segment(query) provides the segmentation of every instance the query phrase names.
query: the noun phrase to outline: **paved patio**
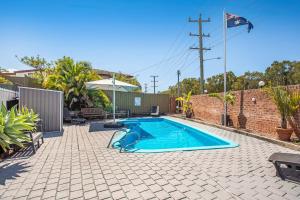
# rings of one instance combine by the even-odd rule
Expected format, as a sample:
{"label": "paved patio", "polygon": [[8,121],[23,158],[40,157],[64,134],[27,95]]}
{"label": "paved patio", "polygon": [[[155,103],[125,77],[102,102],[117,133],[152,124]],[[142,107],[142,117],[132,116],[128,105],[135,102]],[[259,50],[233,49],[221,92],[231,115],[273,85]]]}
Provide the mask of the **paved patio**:
{"label": "paved patio", "polygon": [[92,122],[83,126],[65,126],[64,134],[47,133],[45,142],[34,156],[30,156],[25,152],[16,155],[12,158],[0,163],[0,199],[223,199],[300,199],[300,185],[282,180],[275,176],[275,171],[271,163],[266,160],[274,152],[294,152],[285,148],[250,137],[187,121],[176,119],[185,123],[194,125],[240,144],[237,148],[213,150],[206,150],[150,154],[132,153],[120,153],[116,150],[105,148],[114,130],[103,130],[101,122]]}

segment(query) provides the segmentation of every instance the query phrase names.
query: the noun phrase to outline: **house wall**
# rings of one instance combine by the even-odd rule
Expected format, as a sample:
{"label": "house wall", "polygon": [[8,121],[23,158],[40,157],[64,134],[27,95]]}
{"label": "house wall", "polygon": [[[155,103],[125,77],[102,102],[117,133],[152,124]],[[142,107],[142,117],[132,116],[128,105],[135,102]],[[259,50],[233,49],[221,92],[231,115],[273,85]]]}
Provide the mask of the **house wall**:
{"label": "house wall", "polygon": [[[257,134],[268,137],[275,138],[276,136],[275,128],[280,124],[280,116],[275,105],[269,97],[263,90],[259,89],[239,91],[232,92],[236,95],[236,102],[233,106],[229,105],[228,108],[228,112],[233,126],[237,128],[247,129]],[[221,115],[223,112],[223,103],[216,98],[205,95],[195,95],[191,97],[194,114],[196,119],[200,119],[209,122],[217,124],[221,124]],[[289,89],[296,90],[300,91],[300,85],[288,86]],[[298,125],[300,125],[300,110],[295,116],[297,120]],[[256,98],[256,102],[252,102],[252,98]]]}
{"label": "house wall", "polygon": [[16,72],[15,77],[22,77],[29,76],[34,74],[34,72]]}

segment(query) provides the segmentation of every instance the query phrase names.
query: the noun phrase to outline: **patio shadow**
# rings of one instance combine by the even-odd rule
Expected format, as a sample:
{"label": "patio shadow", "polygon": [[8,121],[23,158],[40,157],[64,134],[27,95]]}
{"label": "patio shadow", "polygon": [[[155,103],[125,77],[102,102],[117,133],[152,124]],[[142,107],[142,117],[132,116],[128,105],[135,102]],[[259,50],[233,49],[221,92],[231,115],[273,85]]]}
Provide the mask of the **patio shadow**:
{"label": "patio shadow", "polygon": [[58,137],[62,137],[63,135],[64,130],[61,132],[57,131],[51,132],[45,132],[44,134],[44,138],[49,138]]}
{"label": "patio shadow", "polygon": [[247,120],[247,119],[244,114],[244,92],[245,91],[241,90],[240,97],[240,111],[238,116],[238,120],[239,128],[243,128],[244,129],[246,128]]}
{"label": "patio shadow", "polygon": [[13,159],[17,158],[21,159],[19,158],[23,159],[21,158],[27,158],[33,155],[33,153],[34,155],[33,150],[31,146],[27,146],[27,147],[17,150],[10,158]]}
{"label": "patio shadow", "polygon": [[104,123],[107,123],[105,122],[90,122],[89,131],[90,132],[96,132],[105,131],[114,130],[118,130],[118,128],[104,128]]}
{"label": "patio shadow", "polygon": [[18,175],[21,173],[27,172],[26,168],[30,167],[25,164],[27,163],[24,163],[20,162],[22,163],[6,164],[0,167],[0,185],[5,185],[6,181],[9,180],[13,180],[20,176]]}

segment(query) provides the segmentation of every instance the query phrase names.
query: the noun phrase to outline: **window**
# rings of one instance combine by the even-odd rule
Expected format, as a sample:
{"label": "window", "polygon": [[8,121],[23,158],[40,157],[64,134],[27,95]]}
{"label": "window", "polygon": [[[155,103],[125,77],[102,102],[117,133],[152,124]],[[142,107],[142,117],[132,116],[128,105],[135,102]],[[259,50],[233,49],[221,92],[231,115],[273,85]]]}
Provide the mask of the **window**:
{"label": "window", "polygon": [[141,106],[141,97],[135,97],[134,100],[134,105],[137,106]]}

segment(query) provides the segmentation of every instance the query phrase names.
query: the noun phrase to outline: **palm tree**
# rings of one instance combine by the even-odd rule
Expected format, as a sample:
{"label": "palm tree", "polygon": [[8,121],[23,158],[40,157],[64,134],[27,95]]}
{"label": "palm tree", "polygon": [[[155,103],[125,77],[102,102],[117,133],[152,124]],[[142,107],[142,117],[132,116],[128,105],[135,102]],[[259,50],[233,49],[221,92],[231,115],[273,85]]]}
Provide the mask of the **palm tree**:
{"label": "palm tree", "polygon": [[227,92],[225,95],[225,98],[224,96],[219,94],[220,93],[213,93],[209,94],[210,97],[214,97],[218,99],[223,102],[229,103],[230,105],[234,105],[234,104],[236,100],[236,99],[235,95],[231,92]]}
{"label": "palm tree", "polygon": [[[294,117],[300,106],[300,93],[298,92],[294,92],[290,91],[283,87],[271,87],[266,89],[267,92],[275,104],[276,105],[281,117],[281,120],[280,127],[276,129],[277,133],[280,135],[284,136],[284,140],[289,140],[290,137],[293,131],[294,131],[296,135],[300,138],[300,130],[298,126]],[[292,128],[293,129],[287,129],[288,121]],[[281,130],[281,129],[285,129],[286,130]]]}
{"label": "palm tree", "polygon": [[53,73],[48,76],[47,77],[43,84],[44,88],[53,89],[59,90],[64,92],[65,98],[65,103],[70,109],[77,108],[88,103],[88,92],[85,84],[86,82],[101,79],[92,69],[90,63],[86,62],[74,62],[74,60],[69,57],[64,57],[56,62],[56,66],[54,69]]}
{"label": "palm tree", "polygon": [[183,96],[181,97],[176,98],[176,101],[180,102],[180,104],[182,107],[183,111],[189,119],[191,117],[193,113],[192,109],[192,105],[190,101],[192,93],[192,91],[191,91],[187,94],[183,94]]}

